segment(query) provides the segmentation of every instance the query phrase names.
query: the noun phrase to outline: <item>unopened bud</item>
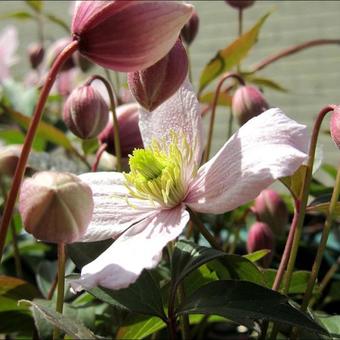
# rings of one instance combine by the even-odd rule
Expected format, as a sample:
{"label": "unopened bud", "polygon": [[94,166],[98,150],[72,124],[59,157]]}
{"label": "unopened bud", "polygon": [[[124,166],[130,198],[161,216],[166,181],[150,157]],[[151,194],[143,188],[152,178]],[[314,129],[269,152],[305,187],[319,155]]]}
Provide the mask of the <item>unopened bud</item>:
{"label": "unopened bud", "polygon": [[253,5],[255,1],[256,0],[226,0],[224,1],[232,7],[238,9],[244,9]]}
{"label": "unopened bud", "polygon": [[190,45],[194,40],[198,32],[199,26],[199,18],[196,11],[194,10],[192,15],[190,19],[183,27],[181,31],[181,36],[184,41],[187,45]]}
{"label": "unopened bud", "polygon": [[83,85],[72,91],[72,92],[65,102],[63,114],[64,122],[74,134],[83,139],[90,139],[96,137],[105,127],[108,121],[109,115],[109,108],[101,94],[91,85]]}
{"label": "unopened bud", "polygon": [[36,43],[29,46],[28,51],[29,58],[31,65],[31,67],[36,70],[43,60],[45,52],[43,47],[41,44],[37,43]]}
{"label": "unopened bud", "polygon": [[261,192],[259,196],[255,200],[254,205],[254,209],[259,221],[263,222],[269,225],[275,235],[280,236],[284,233],[285,228],[288,222],[288,210],[286,205],[278,193],[270,189],[266,189]]}
{"label": "unopened bud", "polygon": [[13,176],[21,153],[22,147],[21,145],[8,145],[10,146],[5,146],[0,148],[0,176],[5,175],[9,176]]}
{"label": "unopened bud", "polygon": [[248,254],[260,250],[265,249],[269,249],[271,253],[269,253],[259,260],[259,263],[265,268],[269,267],[272,261],[275,243],[274,239],[274,235],[269,226],[265,223],[259,222],[255,222],[250,228],[248,233],[247,244],[247,248]]}
{"label": "unopened bud", "polygon": [[38,172],[31,178],[26,179],[23,183],[19,198],[19,209],[26,231],[31,234],[36,238],[43,241],[54,243],[71,243],[77,241],[85,232],[91,220],[94,206],[91,188],[74,175],[69,173],[53,172]]}
{"label": "unopened bud", "polygon": [[[135,149],[143,148],[143,143],[138,123],[139,123],[139,111],[138,113],[139,106],[135,103],[118,106],[116,109],[116,112],[119,128],[120,145],[121,149],[122,157],[127,157]],[[101,134],[97,137],[101,143],[106,143],[108,147],[107,147],[106,151],[114,155],[115,153],[114,134],[113,123],[111,119]]]}
{"label": "unopened bud", "polygon": [[270,108],[262,93],[256,88],[252,86],[242,86],[237,89],[233,97],[232,102],[232,111],[238,122],[240,126],[244,124],[249,120]]}
{"label": "unopened bud", "polygon": [[330,130],[332,138],[335,143],[340,150],[340,108],[338,105],[334,110],[331,115],[330,124]]}
{"label": "unopened bud", "polygon": [[187,75],[188,69],[188,60],[185,49],[181,41],[179,39],[174,46],[166,56],[152,66],[144,70],[127,74],[129,87],[133,95],[141,106],[143,106],[147,111],[152,111],[174,94],[182,84]]}

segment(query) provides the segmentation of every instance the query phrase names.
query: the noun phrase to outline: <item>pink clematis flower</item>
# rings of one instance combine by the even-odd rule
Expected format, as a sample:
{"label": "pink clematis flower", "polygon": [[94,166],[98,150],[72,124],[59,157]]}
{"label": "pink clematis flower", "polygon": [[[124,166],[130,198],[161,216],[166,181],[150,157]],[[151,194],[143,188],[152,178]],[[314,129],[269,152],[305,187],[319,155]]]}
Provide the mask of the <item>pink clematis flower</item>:
{"label": "pink clematis flower", "polygon": [[18,35],[17,31],[15,27],[9,26],[4,29],[0,34],[0,82],[10,77],[10,67],[17,62],[17,58],[15,54],[18,47]]}
{"label": "pink clematis flower", "polygon": [[294,173],[307,157],[306,153],[308,142],[305,126],[301,125],[287,117],[280,109],[271,109],[248,121],[231,137],[214,157],[203,166],[199,166],[202,154],[202,129],[199,103],[189,83],[185,82],[174,95],[152,112],[140,110],[140,124],[145,150],[135,150],[130,158],[131,173],[125,174],[112,172],[100,173],[88,173],[80,176],[83,181],[89,184],[93,192],[95,205],[93,219],[82,241],[91,241],[116,238],[115,242],[95,260],[83,267],[80,278],[71,282],[74,290],[88,289],[98,285],[112,289],[124,288],[136,280],[144,268],[153,268],[159,263],[164,246],[179,236],[187,224],[189,217],[186,207],[198,212],[218,214],[231,210],[253,199],[276,179]]}
{"label": "pink clematis flower", "polygon": [[124,72],[132,72],[149,67],[165,56],[175,43],[183,26],[191,16],[194,7],[183,2],[169,1],[116,1],[77,1],[72,22],[72,32],[73,38],[79,41],[79,52],[92,61],[104,67]]}

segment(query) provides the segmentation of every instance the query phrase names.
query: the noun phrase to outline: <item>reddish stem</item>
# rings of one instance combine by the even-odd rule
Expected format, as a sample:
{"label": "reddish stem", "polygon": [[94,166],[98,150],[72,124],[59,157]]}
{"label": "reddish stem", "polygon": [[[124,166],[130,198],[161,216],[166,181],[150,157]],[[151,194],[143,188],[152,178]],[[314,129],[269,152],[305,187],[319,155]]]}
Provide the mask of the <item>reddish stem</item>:
{"label": "reddish stem", "polygon": [[103,143],[98,149],[96,155],[95,161],[93,165],[91,170],[92,172],[96,172],[102,155],[103,153],[107,148],[107,144],[105,143]]}
{"label": "reddish stem", "polygon": [[16,200],[26,167],[27,162],[34,138],[43,113],[43,109],[52,86],[55,80],[59,70],[67,59],[78,49],[78,41],[75,40],[70,43],[58,56],[52,66],[42,89],[41,93],[26,135],[22,150],[16,169],[11,187],[3,214],[3,216],[0,228],[0,261],[2,256],[5,240],[9,225],[13,212]]}

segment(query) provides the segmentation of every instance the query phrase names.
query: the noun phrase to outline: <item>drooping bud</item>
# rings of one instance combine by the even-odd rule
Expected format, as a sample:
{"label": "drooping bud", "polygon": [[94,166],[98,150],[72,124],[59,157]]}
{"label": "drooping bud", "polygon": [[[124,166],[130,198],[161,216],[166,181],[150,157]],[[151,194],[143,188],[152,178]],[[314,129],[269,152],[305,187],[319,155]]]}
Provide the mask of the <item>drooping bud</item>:
{"label": "drooping bud", "polygon": [[280,236],[284,233],[285,227],[288,222],[288,211],[287,207],[285,203],[277,192],[270,189],[266,189],[261,192],[259,196],[255,199],[254,204],[254,209],[259,221],[266,223],[272,230],[275,235]]}
{"label": "drooping bud", "polygon": [[144,70],[127,74],[129,87],[133,95],[141,106],[143,106],[147,111],[152,111],[175,93],[185,80],[188,70],[188,58],[184,47],[179,39],[167,55],[155,64]]}
{"label": "drooping bud", "polygon": [[262,93],[255,87],[246,85],[247,86],[242,86],[236,90],[232,100],[232,111],[239,124],[239,125],[243,125],[250,119],[256,116],[270,108]]}
{"label": "drooping bud", "polygon": [[340,150],[340,108],[338,105],[334,110],[331,115],[330,122],[330,130],[332,138],[335,143]]}
{"label": "drooping bud", "polygon": [[[143,143],[141,135],[138,124],[139,122],[139,113],[138,111],[139,107],[137,103],[132,103],[119,106],[116,109],[116,113],[119,126],[119,130],[120,142],[122,157],[126,157],[133,152],[134,149],[139,148],[143,148]],[[100,143],[106,143],[108,147],[107,147],[106,151],[114,155],[115,154],[114,135],[113,123],[112,120],[109,120],[108,124],[98,137]]]}
{"label": "drooping bud", "polygon": [[269,267],[272,261],[275,244],[274,235],[269,226],[265,223],[259,222],[255,222],[250,228],[248,232],[247,244],[247,248],[248,254],[260,250],[264,249],[268,249],[271,251],[261,259],[259,261],[262,267],[266,268]]}
{"label": "drooping bud", "polygon": [[238,9],[242,9],[242,10],[253,5],[255,1],[256,0],[226,0],[224,1],[232,7]]}
{"label": "drooping bud", "polygon": [[45,52],[43,47],[41,44],[37,43],[35,43],[28,47],[28,52],[29,58],[31,65],[32,69],[37,69],[43,60]]}
{"label": "drooping bud", "polygon": [[181,31],[181,36],[184,41],[187,45],[190,45],[194,40],[198,32],[199,26],[199,18],[197,12],[194,10],[190,19],[183,27]]}
{"label": "drooping bud", "polygon": [[91,85],[78,86],[75,90],[74,89],[66,101],[64,106],[63,117],[65,123],[74,134],[83,139],[88,139],[96,137],[105,127],[108,121],[109,115],[109,109],[105,101],[99,92]]}
{"label": "drooping bud", "polygon": [[53,172],[46,171],[37,173],[31,178],[26,179],[23,183],[19,198],[19,209],[26,231],[38,239],[43,241],[55,243],[71,243],[77,241],[85,232],[91,220],[94,206],[92,196],[92,192],[89,186],[83,182],[76,176],[70,173]]}
{"label": "drooping bud", "polygon": [[79,41],[79,52],[99,65],[111,69],[124,72],[132,72],[149,67],[166,55],[176,41],[182,27],[190,17],[193,9],[191,5],[173,1],[79,1],[76,6],[72,22],[72,34],[74,39]]}

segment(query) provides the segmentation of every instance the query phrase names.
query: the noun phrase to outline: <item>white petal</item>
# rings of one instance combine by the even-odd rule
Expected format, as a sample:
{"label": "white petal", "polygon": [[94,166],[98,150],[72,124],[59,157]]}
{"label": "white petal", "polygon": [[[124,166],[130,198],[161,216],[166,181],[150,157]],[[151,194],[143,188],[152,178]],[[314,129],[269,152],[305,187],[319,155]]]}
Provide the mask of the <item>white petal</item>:
{"label": "white petal", "polygon": [[150,112],[142,108],[140,110],[140,117],[139,124],[143,140],[145,146],[149,145],[153,139],[169,141],[171,140],[171,130],[181,135],[183,133],[186,137],[190,145],[195,145],[195,159],[199,165],[202,153],[203,131],[200,110],[200,106],[192,86],[188,80],[186,80],[176,93],[157,108],[154,111]]}
{"label": "white petal", "polygon": [[135,281],[144,269],[154,268],[159,262],[162,254],[162,250],[167,243],[179,236],[189,219],[189,214],[182,205],[172,209],[164,210],[149,217],[131,227],[94,261],[83,267],[80,279],[71,281],[71,285],[74,290],[89,289],[99,285],[111,289],[118,289],[125,288]]}
{"label": "white petal", "polygon": [[192,183],[185,201],[192,209],[200,212],[217,213],[222,213],[233,209],[253,199],[264,189],[272,183],[275,179],[293,174],[307,157],[308,141],[306,127],[286,117],[280,109],[271,109],[250,120],[240,128],[213,158],[199,169],[197,177]]}
{"label": "white petal", "polygon": [[91,188],[93,194],[94,204],[94,210],[92,220],[85,234],[80,241],[84,242],[91,241],[95,241],[118,237],[123,232],[134,223],[140,221],[147,216],[155,212],[159,207],[153,205],[148,201],[135,199],[131,197],[125,185],[124,174],[116,172],[96,172],[94,173],[88,173],[80,175],[81,180],[88,184]]}

